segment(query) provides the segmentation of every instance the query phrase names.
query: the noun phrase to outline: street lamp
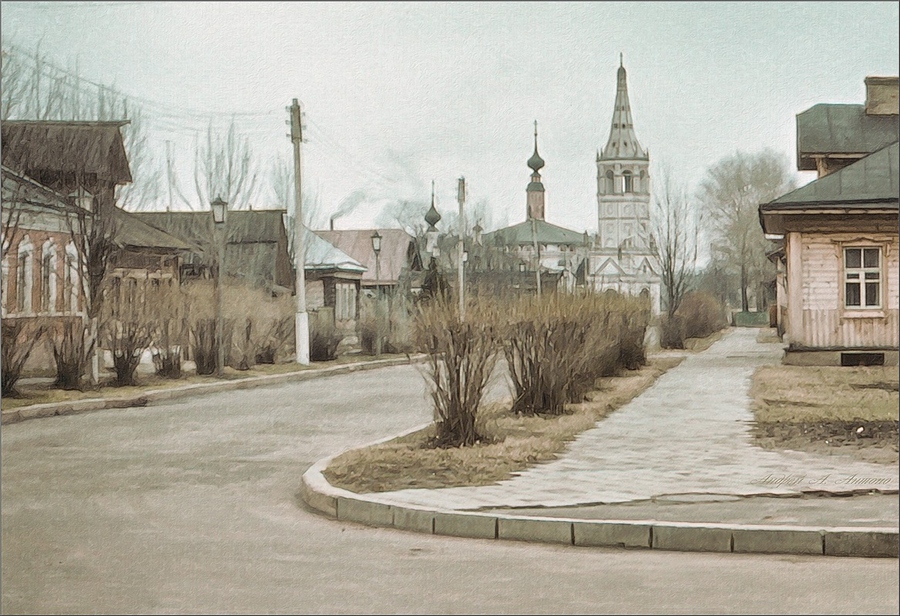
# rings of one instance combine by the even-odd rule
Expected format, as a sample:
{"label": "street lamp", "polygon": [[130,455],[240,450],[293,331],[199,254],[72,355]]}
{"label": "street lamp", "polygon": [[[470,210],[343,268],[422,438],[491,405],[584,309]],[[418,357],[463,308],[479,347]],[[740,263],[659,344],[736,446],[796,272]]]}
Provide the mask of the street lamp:
{"label": "street lamp", "polygon": [[216,375],[221,378],[224,372],[223,318],[221,280],[221,270],[224,263],[224,253],[225,235],[224,231],[226,219],[227,203],[218,196],[211,204],[212,215],[214,224],[214,233],[216,237],[217,254],[214,281],[216,312],[216,325],[215,340],[217,352],[216,359]]}
{"label": "street lamp", "polygon": [[382,238],[376,229],[371,237],[372,247],[375,254],[376,268],[375,276],[376,282],[376,356],[380,356],[382,352],[382,332],[380,278],[380,260],[381,242]]}

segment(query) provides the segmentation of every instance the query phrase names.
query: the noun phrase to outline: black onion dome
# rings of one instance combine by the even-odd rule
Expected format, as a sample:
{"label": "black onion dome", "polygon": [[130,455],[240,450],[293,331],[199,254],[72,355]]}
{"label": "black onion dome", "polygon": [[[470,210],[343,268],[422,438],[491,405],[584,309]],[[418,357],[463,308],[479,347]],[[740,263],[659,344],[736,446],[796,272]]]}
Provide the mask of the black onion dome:
{"label": "black onion dome", "polygon": [[436,209],[432,203],[430,208],[425,217],[425,221],[431,226],[429,227],[434,227],[442,218],[440,214]]}
{"label": "black onion dome", "polygon": [[545,161],[539,156],[537,149],[537,145],[535,145],[535,149],[534,153],[531,158],[528,159],[527,164],[534,172],[538,172],[545,165]]}

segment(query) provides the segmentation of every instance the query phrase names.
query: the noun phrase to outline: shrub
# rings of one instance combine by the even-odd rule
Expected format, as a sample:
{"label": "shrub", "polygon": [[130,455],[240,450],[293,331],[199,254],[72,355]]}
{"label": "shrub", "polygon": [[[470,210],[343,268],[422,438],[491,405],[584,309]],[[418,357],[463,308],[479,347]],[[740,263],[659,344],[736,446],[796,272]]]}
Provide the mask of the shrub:
{"label": "shrub", "polygon": [[126,386],[137,384],[134,376],[144,351],[148,349],[152,341],[152,327],[145,322],[133,321],[117,321],[107,322],[107,345],[112,355],[115,374],[115,386]]}
{"label": "shrub", "polygon": [[191,325],[190,330],[192,341],[192,351],[198,375],[210,375],[216,373],[217,354],[216,339],[216,319],[196,319]]}
{"label": "shrub", "polygon": [[321,308],[318,310],[310,313],[309,325],[310,331],[310,360],[315,361],[326,361],[335,360],[337,353],[337,349],[344,337],[336,327],[334,317],[334,310],[330,308]]}
{"label": "shrub", "polygon": [[439,446],[466,446],[475,444],[481,437],[476,430],[476,421],[486,387],[493,372],[498,356],[497,310],[486,302],[475,304],[468,310],[465,321],[460,321],[457,307],[439,295],[420,307],[416,320],[415,328],[417,345],[429,355],[423,371],[434,406],[437,434],[435,443]]}
{"label": "shrub", "polygon": [[57,372],[54,385],[65,390],[80,390],[84,388],[82,381],[88,359],[91,355],[94,347],[94,339],[81,320],[65,320],[51,338],[51,345]]}
{"label": "shrub", "polygon": [[47,329],[43,323],[18,319],[3,319],[2,324],[2,343],[0,347],[2,366],[2,396],[19,396],[16,385],[22,373],[24,366],[36,345],[42,338]]}
{"label": "shrub", "polygon": [[716,298],[706,292],[691,292],[686,294],[676,314],[682,319],[684,326],[684,338],[702,338],[722,329],[725,325],[724,312],[723,308]]}
{"label": "shrub", "polygon": [[685,349],[684,343],[686,338],[684,320],[677,314],[671,317],[663,315],[660,322],[660,346],[665,349]]}
{"label": "shrub", "polygon": [[617,369],[624,367],[634,369],[646,362],[643,346],[643,339],[649,319],[649,310],[641,305],[640,300],[611,294],[579,297],[570,295],[552,294],[542,297],[525,297],[509,302],[502,346],[507,362],[514,397],[512,410],[519,414],[564,414],[566,404],[581,401],[588,392],[594,388],[597,378],[614,374]]}

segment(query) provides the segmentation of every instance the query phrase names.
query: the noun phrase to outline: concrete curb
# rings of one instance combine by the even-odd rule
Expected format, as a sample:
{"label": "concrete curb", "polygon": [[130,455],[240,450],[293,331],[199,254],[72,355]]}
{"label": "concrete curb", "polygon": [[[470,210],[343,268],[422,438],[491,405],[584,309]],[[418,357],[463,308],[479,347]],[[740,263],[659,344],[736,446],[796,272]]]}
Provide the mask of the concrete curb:
{"label": "concrete curb", "polygon": [[[707,552],[785,554],[898,558],[898,528],[880,527],[818,527],[775,525],[724,524],[639,520],[606,520],[510,515],[401,506],[375,494],[360,495],[331,485],[322,473],[337,455],[318,461],[302,475],[300,496],[311,509],[337,520],[429,534],[470,538],[513,540],[590,547],[608,547]],[[424,428],[427,424],[368,445],[379,444]]]}
{"label": "concrete curb", "polygon": [[0,413],[0,424],[5,425],[38,418],[75,414],[108,409],[141,407],[158,402],[199,395],[304,381],[315,378],[340,375],[355,372],[393,366],[421,363],[427,355],[419,354],[404,358],[393,358],[271,375],[264,375],[227,381],[193,384],[177,387],[147,391],[137,395],[112,398],[100,398],[63,402],[31,405]]}

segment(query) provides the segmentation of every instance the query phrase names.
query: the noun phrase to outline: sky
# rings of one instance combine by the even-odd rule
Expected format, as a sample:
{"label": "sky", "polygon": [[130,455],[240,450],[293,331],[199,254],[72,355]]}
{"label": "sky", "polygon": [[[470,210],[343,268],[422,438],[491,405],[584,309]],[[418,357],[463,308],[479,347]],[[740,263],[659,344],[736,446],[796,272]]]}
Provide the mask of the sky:
{"label": "sky", "polygon": [[[385,220],[382,210],[391,201],[410,201],[426,213],[433,179],[439,208],[445,215],[455,210],[457,178],[466,177],[469,207],[485,202],[491,213],[486,228],[523,221],[535,119],[538,125],[547,221],[579,231],[597,231],[596,152],[605,145],[610,130],[620,53],[624,58],[635,128],[640,143],[650,151],[652,178],[665,169],[689,190],[695,189],[708,167],[734,152],[775,148],[795,168],[795,115],[817,103],[864,103],[866,75],[898,75],[898,2],[739,2],[417,3],[3,2],[0,22],[4,40],[30,49],[37,42],[53,62],[93,81],[110,85],[146,104],[148,138],[157,156],[165,159],[166,140],[189,202],[175,207],[208,207],[189,195],[196,141],[211,119],[220,124],[235,116],[238,129],[249,138],[263,177],[274,159],[292,157],[286,107],[298,97],[307,115],[303,156],[304,195],[316,197],[319,227],[353,194],[364,195],[355,209],[335,221],[336,228],[364,228]],[[260,191],[255,207],[280,207],[273,195]],[[807,171],[797,176],[802,184],[814,179]]]}

